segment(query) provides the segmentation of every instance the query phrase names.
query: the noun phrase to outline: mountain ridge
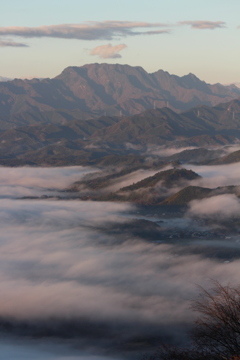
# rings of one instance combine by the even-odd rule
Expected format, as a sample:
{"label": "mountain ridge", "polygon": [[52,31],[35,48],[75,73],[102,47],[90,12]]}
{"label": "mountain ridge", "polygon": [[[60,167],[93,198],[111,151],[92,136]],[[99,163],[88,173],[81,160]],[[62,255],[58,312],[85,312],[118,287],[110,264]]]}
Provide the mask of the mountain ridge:
{"label": "mountain ridge", "polygon": [[[220,104],[212,108],[205,106],[198,107],[179,114],[168,108],[152,109],[140,114],[127,117],[112,117],[104,116],[97,119],[88,120],[72,119],[69,112],[58,112],[56,116],[62,115],[61,121],[66,113],[70,119],[60,124],[53,122],[29,126],[23,126],[6,130],[0,132],[0,164],[36,164],[40,165],[89,164],[103,163],[108,164],[120,163],[118,164],[142,163],[144,157],[149,156],[146,152],[149,145],[158,146],[183,147],[194,146],[201,147],[205,146],[210,147],[235,143],[240,141],[240,100],[233,100],[228,103]],[[191,161],[193,153],[196,161],[223,161],[217,158],[222,154],[214,154],[205,150],[193,150],[169,158],[168,161]],[[237,153],[234,159],[229,158],[225,161],[238,161],[239,157]]]}
{"label": "mountain ridge", "polygon": [[[87,64],[81,67],[71,66],[64,69],[61,74],[52,79],[47,78],[26,80],[20,79],[4,82],[0,82],[0,128],[7,128],[8,122],[15,127],[32,123],[51,121],[51,119],[45,114],[62,110],[66,112],[74,112],[79,111],[83,119],[97,118],[102,115],[117,116],[129,116],[143,112],[148,109],[168,107],[177,112],[181,112],[202,104],[213,106],[221,102],[227,102],[240,96],[240,88],[217,84],[211,85],[199,79],[191,73],[182,77],[160,70],[150,74],[139,66],[133,67],[129,65],[111,64],[95,64]],[[68,121],[67,115],[60,121]]]}

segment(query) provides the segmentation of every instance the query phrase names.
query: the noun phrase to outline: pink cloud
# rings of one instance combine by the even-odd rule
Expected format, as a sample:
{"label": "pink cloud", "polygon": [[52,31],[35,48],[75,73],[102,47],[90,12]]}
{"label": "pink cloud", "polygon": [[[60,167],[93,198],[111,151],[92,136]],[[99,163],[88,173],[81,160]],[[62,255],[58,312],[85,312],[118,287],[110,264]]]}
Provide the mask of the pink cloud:
{"label": "pink cloud", "polygon": [[0,27],[0,36],[10,35],[35,38],[40,37],[63,38],[68,39],[91,40],[98,40],[102,39],[106,40],[110,40],[121,37],[142,35],[144,34],[149,35],[168,32],[168,30],[143,32],[138,30],[141,29],[169,27],[167,24],[159,23],[136,22],[126,21],[104,21],[102,22],[88,22],[80,24],[65,24],[34,27]]}
{"label": "pink cloud", "polygon": [[0,47],[27,47],[29,46],[23,43],[18,43],[13,41],[7,40],[3,41],[5,40],[0,40]]}
{"label": "pink cloud", "polygon": [[99,46],[91,50],[90,54],[95,56],[96,55],[102,58],[106,59],[107,58],[121,58],[121,55],[118,53],[121,51],[126,48],[127,48],[127,45],[123,44],[115,45],[117,46],[113,46],[110,44],[105,45]]}

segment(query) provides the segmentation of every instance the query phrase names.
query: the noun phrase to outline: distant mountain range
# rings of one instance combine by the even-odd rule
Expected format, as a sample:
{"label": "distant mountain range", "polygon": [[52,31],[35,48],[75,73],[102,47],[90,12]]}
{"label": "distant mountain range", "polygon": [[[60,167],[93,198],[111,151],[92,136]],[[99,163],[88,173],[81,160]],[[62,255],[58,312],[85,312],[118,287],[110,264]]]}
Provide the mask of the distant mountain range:
{"label": "distant mountain range", "polygon": [[[87,120],[72,120],[60,125],[51,123],[32,126],[24,126],[10,129],[0,132],[0,163],[6,165],[22,165],[26,164],[39,165],[94,165],[98,164],[126,166],[144,164],[147,151],[149,145],[155,146],[184,147],[192,146],[199,147],[226,145],[240,140],[240,100],[233,100],[227,103],[220,104],[214,107],[200,106],[179,114],[167,108],[146,111],[140,114],[127,117],[112,117],[104,116],[97,119]],[[221,154],[211,151],[194,149],[196,150],[187,150],[180,154],[172,155],[162,162],[173,161],[190,162],[193,158],[197,161],[221,161],[225,163],[237,162],[239,158],[238,153],[220,160],[216,160]],[[159,165],[159,155],[157,164]]]}
{"label": "distant mountain range", "polygon": [[181,77],[176,76],[162,70],[150,74],[140,67],[132,67],[128,65],[110,64],[91,64],[80,67],[68,67],[59,75],[52,79],[38,79],[26,80],[16,79],[6,82],[0,82],[0,130],[18,126],[23,126],[38,123],[50,123],[61,124],[73,120],[97,118],[103,115],[110,116],[128,116],[140,113],[150,109],[166,107],[178,113],[200,105],[214,106],[221,102],[227,102],[240,97],[240,89],[234,85],[224,86],[220,84],[211,85],[202,81],[192,74]]}

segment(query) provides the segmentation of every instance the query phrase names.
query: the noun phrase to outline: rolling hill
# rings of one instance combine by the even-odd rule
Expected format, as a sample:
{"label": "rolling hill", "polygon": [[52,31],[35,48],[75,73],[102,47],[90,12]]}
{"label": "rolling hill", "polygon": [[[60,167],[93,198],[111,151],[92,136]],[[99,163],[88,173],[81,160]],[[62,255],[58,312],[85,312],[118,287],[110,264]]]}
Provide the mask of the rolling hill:
{"label": "rolling hill", "polygon": [[240,187],[238,186],[227,186],[215,188],[216,189],[205,188],[197,186],[187,186],[159,203],[159,205],[164,205],[174,206],[179,205],[184,206],[188,205],[189,202],[193,200],[198,200],[203,199],[209,197],[216,196],[224,194],[234,194],[239,197],[240,195]]}
{"label": "rolling hill", "polygon": [[[161,203],[167,196],[169,189],[184,186],[193,180],[200,178],[199,175],[190,170],[182,169],[176,169],[172,169],[160,171],[153,175],[154,176],[149,176],[138,182],[128,186],[123,187],[118,190],[114,192],[106,192],[103,194],[95,194],[89,197],[93,200],[104,201],[118,201],[131,202],[140,204],[145,205],[155,205]],[[79,191],[78,187],[73,183],[72,190]],[[98,179],[95,178],[95,183],[98,183]],[[101,182],[101,177],[99,179]]]}
{"label": "rolling hill", "polygon": [[240,162],[240,150],[236,151],[235,151],[227,155],[221,157],[217,159],[207,162],[207,164],[212,165],[220,165],[227,164],[236,163]]}
{"label": "rolling hill", "polygon": [[126,187],[121,188],[120,191],[123,192],[139,190],[139,189],[153,187],[157,185],[157,184],[161,182],[161,186],[166,187],[170,187],[180,185],[182,182],[194,180],[200,178],[200,176],[194,172],[190,170],[182,169],[174,169],[176,168],[158,172],[154,175],[150,177],[148,177],[136,183]]}

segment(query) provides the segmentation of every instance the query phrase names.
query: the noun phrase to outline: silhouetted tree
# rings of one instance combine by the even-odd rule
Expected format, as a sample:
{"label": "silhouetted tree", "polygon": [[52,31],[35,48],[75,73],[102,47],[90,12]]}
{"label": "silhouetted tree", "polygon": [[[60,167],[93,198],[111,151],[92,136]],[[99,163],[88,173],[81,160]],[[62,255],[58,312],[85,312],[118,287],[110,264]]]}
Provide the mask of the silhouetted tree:
{"label": "silhouetted tree", "polygon": [[192,309],[200,314],[196,322],[196,325],[192,333],[192,337],[195,344],[208,352],[222,356],[222,358],[230,358],[236,356],[240,356],[240,287],[222,286],[219,282],[215,281],[214,286],[210,291],[200,288],[200,293],[198,299],[192,303]]}
{"label": "silhouetted tree", "polygon": [[213,281],[213,287],[209,291],[199,286],[200,292],[198,298],[192,302],[192,310],[197,312],[199,315],[191,333],[192,343],[191,347],[184,349],[165,345],[161,345],[154,355],[144,360],[220,360],[224,359],[229,360],[240,360],[240,287],[232,287],[231,285],[223,286],[218,281]]}

